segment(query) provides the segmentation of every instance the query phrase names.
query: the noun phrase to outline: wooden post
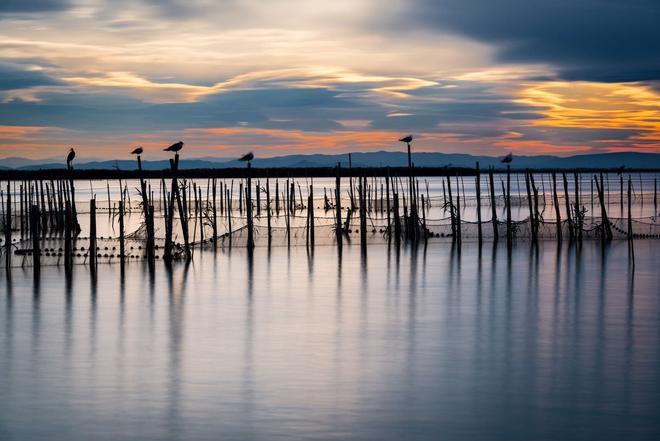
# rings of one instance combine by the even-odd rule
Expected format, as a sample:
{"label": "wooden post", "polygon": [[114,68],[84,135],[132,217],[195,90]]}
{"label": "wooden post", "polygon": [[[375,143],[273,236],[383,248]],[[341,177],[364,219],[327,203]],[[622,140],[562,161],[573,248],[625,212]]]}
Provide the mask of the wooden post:
{"label": "wooden post", "polygon": [[119,232],[120,248],[119,252],[120,256],[120,260],[123,264],[125,257],[125,237],[124,214],[124,202],[120,199],[118,207],[119,213],[118,212],[119,220]]}
{"label": "wooden post", "polygon": [[342,235],[341,220],[342,216],[341,199],[341,183],[340,168],[341,166],[339,162],[335,169],[335,208],[336,222],[335,229],[337,245],[340,249],[342,246]]}
{"label": "wooden post", "polygon": [[267,222],[267,233],[268,245],[270,248],[272,237],[272,232],[271,219],[272,215],[271,210],[271,203],[269,183],[269,179],[266,177],[266,200]]}
{"label": "wooden post", "polygon": [[479,163],[477,160],[476,165],[476,179],[475,183],[477,206],[477,217],[478,239],[479,243],[481,243],[483,238],[482,237],[482,228],[481,205],[481,184]]}
{"label": "wooden post", "polygon": [[557,190],[556,173],[552,172],[553,196],[553,203],[555,210],[556,222],[557,236],[557,240],[560,241],[562,240],[562,233],[561,218]]}
{"label": "wooden post", "polygon": [[367,235],[366,228],[367,230],[366,213],[366,177],[362,176],[358,179],[360,180],[359,193],[359,203],[360,225],[361,248],[365,251],[367,244]]}
{"label": "wooden post", "polygon": [[[498,239],[498,225],[496,205],[496,200],[494,186],[494,179],[493,172],[492,168],[489,168],[489,185],[491,204],[491,221],[493,229],[494,240],[497,241]],[[444,192],[444,180],[443,182],[443,194]]]}
{"label": "wooden post", "polygon": [[456,185],[457,189],[456,194],[456,202],[457,200],[456,209],[456,226],[457,238],[459,242],[461,241],[462,233],[461,210],[461,205],[460,201],[461,197],[460,191],[460,187],[458,179],[458,174],[456,177]]}
{"label": "wooden post", "polygon": [[309,188],[308,205],[308,210],[310,222],[310,243],[313,248],[315,244],[315,232],[314,207],[313,184],[310,184]]}
{"label": "wooden post", "polygon": [[565,203],[569,233],[569,239],[572,241],[574,238],[574,230],[570,206],[570,199],[569,195],[568,184],[565,172],[562,173],[565,198]]}
{"label": "wooden post", "polygon": [[[386,200],[387,220],[387,225],[388,233],[391,228],[391,224],[390,201],[390,168],[388,165],[387,170],[387,172],[385,180],[386,182]],[[391,234],[391,231],[390,233],[387,234]]]}
{"label": "wooden post", "polygon": [[276,179],[275,194],[275,204],[276,216],[279,217],[280,211],[280,205],[279,186],[279,181],[280,180]]}
{"label": "wooden post", "polygon": [[64,225],[65,231],[65,251],[64,255],[65,259],[65,267],[70,268],[72,264],[72,231],[73,227],[72,210],[70,201],[66,201],[65,206],[65,220]]}
{"label": "wooden post", "polygon": [[96,233],[97,235],[96,226],[96,206],[95,199],[90,199],[90,223],[89,242],[89,246],[88,250],[90,259],[89,260],[91,267],[95,266],[97,261],[97,246]]}
{"label": "wooden post", "polygon": [[574,211],[575,217],[575,223],[576,237],[578,241],[582,241],[583,218],[583,214],[581,210],[580,204],[579,181],[577,172],[574,172],[575,198],[575,207]]}
{"label": "wooden post", "polygon": [[451,185],[450,176],[446,176],[447,183],[447,187],[449,202],[450,213],[450,217],[452,236],[453,240],[457,239],[456,238],[456,233],[455,210],[453,202],[452,192]]}
{"label": "wooden post", "polygon": [[217,207],[216,202],[217,204],[216,196],[217,198],[217,192],[216,185],[217,187],[216,178],[213,178],[212,183],[212,199],[213,221],[213,238],[214,248],[217,248]]}
{"label": "wooden post", "polygon": [[628,183],[628,218],[628,241],[629,251],[632,262],[632,267],[634,272],[635,265],[634,242],[634,233],[632,225],[632,206],[631,189],[632,187],[631,178],[629,174]]}
{"label": "wooden post", "polygon": [[[594,174],[594,178],[597,189],[599,200],[601,207],[601,228],[602,238],[604,241],[608,241],[612,239],[612,235],[611,230],[607,216],[606,209],[605,201],[603,183],[601,179],[600,186],[599,184],[598,177]],[[602,180],[602,174],[601,175]]]}
{"label": "wooden post", "polygon": [[32,236],[32,246],[33,266],[35,274],[38,274],[40,269],[40,239],[39,235],[40,231],[39,225],[40,219],[40,211],[38,205],[32,205],[30,211],[30,220],[31,226],[30,228]]}
{"label": "wooden post", "polygon": [[6,268],[8,272],[11,266],[12,244],[11,238],[12,234],[12,207],[11,186],[9,182],[7,184],[7,203],[5,215],[5,222],[4,229],[6,254],[5,257]]}
{"label": "wooden post", "polygon": [[536,236],[534,216],[530,186],[530,181],[529,174],[528,170],[525,170],[525,182],[529,211],[529,223],[532,241],[536,243]]}
{"label": "wooden post", "polygon": [[247,224],[248,229],[247,240],[247,245],[248,249],[254,248],[254,239],[253,216],[252,203],[251,170],[251,165],[248,161],[247,168],[247,181],[246,196]]}
{"label": "wooden post", "polygon": [[506,203],[507,225],[507,241],[509,246],[511,245],[513,236],[512,226],[511,211],[510,175],[510,166],[511,165],[507,164],[507,176],[506,199]]}

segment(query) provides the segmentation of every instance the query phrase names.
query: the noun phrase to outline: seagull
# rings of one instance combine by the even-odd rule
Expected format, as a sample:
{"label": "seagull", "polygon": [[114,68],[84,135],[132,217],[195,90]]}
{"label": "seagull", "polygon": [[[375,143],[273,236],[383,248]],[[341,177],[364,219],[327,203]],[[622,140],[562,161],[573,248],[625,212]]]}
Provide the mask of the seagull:
{"label": "seagull", "polygon": [[143,147],[137,147],[130,153],[136,155],[140,155],[144,152]]}
{"label": "seagull", "polygon": [[501,159],[501,163],[503,163],[508,164],[512,162],[513,158],[513,157],[512,153],[509,153]]}
{"label": "seagull", "polygon": [[400,142],[411,143],[413,139],[413,135],[411,134],[399,139]]}
{"label": "seagull", "polygon": [[182,141],[180,141],[174,144],[163,150],[166,151],[178,152],[183,148],[184,144]]}
{"label": "seagull", "polygon": [[251,151],[240,158],[239,157],[239,161],[241,161],[248,162],[248,163],[254,159],[254,155]]}
{"label": "seagull", "polygon": [[76,154],[73,148],[70,148],[70,150],[67,156],[67,167],[70,168],[71,166],[71,164],[74,159]]}

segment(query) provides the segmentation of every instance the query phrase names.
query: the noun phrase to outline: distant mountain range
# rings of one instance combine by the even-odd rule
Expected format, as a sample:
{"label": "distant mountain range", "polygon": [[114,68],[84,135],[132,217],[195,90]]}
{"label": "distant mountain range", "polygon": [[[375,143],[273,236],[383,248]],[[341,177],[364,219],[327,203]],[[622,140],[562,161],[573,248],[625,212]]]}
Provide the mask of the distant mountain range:
{"label": "distant mountain range", "polygon": [[[547,155],[539,156],[515,156],[511,165],[514,169],[528,168],[533,169],[618,168],[622,166],[635,169],[660,169],[660,154],[648,153],[625,152],[621,153],[592,154],[561,157]],[[325,155],[320,153],[308,155],[290,155],[266,158],[257,158],[251,162],[254,168],[270,168],[285,167],[300,168],[333,167],[340,162],[342,167],[349,167],[348,154]],[[504,168],[499,157],[477,156],[467,154],[419,152],[411,156],[416,167],[474,167],[477,160],[482,168]],[[352,167],[407,166],[407,156],[405,152],[394,152],[381,151],[377,152],[352,153]],[[66,167],[63,158],[52,158],[36,160],[17,157],[0,159],[0,169],[34,170],[45,169],[60,169]],[[207,157],[185,159],[185,153],[180,162],[180,169],[244,168],[245,164],[235,159]],[[106,169],[135,170],[136,160],[104,160],[96,158],[80,158],[73,163],[76,169]],[[143,168],[149,170],[159,170],[169,168],[169,162],[165,160],[148,161],[143,159]]]}

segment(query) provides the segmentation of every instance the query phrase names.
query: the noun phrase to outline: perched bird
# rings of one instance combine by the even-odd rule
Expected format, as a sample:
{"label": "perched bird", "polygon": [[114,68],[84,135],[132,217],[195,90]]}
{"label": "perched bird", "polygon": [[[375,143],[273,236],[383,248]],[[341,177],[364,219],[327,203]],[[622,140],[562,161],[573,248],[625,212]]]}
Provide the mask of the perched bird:
{"label": "perched bird", "polygon": [[130,153],[136,155],[140,155],[144,152],[143,147],[137,147]]}
{"label": "perched bird", "polygon": [[174,144],[163,150],[166,151],[176,152],[180,151],[183,148],[184,144],[182,141],[180,141]]}
{"label": "perched bird", "polygon": [[507,164],[511,163],[513,159],[513,157],[512,153],[509,153],[501,159],[501,162]]}
{"label": "perched bird", "polygon": [[401,142],[409,143],[412,142],[413,138],[413,135],[411,134],[406,136],[398,140]]}
{"label": "perched bird", "polygon": [[254,155],[251,151],[240,158],[239,157],[239,161],[249,162],[253,160],[254,159]]}
{"label": "perched bird", "polygon": [[74,159],[76,155],[76,154],[73,148],[70,148],[70,150],[67,156],[67,168],[71,168],[71,164]]}
{"label": "perched bird", "polygon": [[620,176],[623,172],[625,168],[625,166],[620,166],[617,170],[617,175],[619,175]]}

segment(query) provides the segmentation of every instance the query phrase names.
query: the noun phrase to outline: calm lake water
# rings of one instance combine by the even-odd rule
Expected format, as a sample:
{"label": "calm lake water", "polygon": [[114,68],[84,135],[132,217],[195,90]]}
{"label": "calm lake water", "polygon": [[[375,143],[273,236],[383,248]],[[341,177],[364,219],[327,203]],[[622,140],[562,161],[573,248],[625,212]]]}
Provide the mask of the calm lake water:
{"label": "calm lake water", "polygon": [[144,263],[100,265],[96,275],[86,266],[76,265],[69,276],[58,266],[45,266],[35,281],[30,267],[0,275],[0,439],[5,440],[493,440],[660,440],[660,249],[654,240],[635,242],[636,267],[633,274],[625,241],[616,241],[604,250],[593,240],[578,248],[547,241],[535,248],[519,243],[510,251],[503,245],[464,243],[460,250],[445,242],[398,249],[376,244],[363,256],[358,246],[345,247],[340,257],[335,246],[317,247],[311,256],[304,247],[257,248],[251,256],[246,249],[197,252],[191,265],[177,264],[169,272],[161,262],[152,273]]}

